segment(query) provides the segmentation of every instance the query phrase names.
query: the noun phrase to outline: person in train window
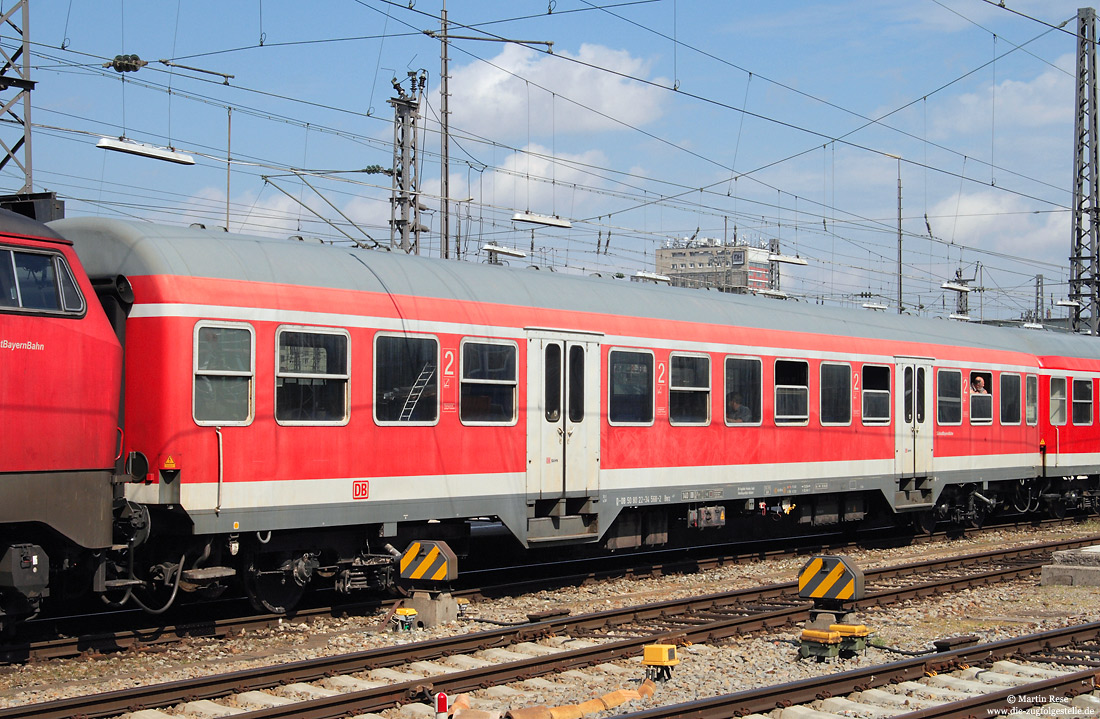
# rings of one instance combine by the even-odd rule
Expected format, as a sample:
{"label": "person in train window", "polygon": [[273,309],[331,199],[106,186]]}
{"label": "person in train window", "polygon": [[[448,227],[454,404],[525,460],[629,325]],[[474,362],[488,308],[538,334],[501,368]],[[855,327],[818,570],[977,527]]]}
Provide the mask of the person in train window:
{"label": "person in train window", "polygon": [[752,419],[752,414],[750,408],[742,404],[742,398],[740,394],[732,393],[728,396],[726,413],[728,421],[737,423],[750,422]]}
{"label": "person in train window", "polygon": [[972,380],[971,392],[977,394],[988,394],[983,377],[979,375],[975,375]]}

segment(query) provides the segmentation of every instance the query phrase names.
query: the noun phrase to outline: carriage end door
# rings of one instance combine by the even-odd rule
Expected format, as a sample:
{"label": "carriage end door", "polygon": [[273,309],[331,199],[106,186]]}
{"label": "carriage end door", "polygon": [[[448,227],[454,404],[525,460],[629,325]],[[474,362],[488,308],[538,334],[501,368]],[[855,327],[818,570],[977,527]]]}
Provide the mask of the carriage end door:
{"label": "carriage end door", "polygon": [[600,419],[600,341],[598,335],[547,330],[528,330],[528,452],[527,499],[549,499],[595,496],[599,488]]}
{"label": "carriage end door", "polygon": [[930,473],[932,466],[933,447],[932,398],[932,381],[933,377],[931,359],[896,358],[896,391],[895,395],[896,437],[895,470],[899,477],[924,477]]}

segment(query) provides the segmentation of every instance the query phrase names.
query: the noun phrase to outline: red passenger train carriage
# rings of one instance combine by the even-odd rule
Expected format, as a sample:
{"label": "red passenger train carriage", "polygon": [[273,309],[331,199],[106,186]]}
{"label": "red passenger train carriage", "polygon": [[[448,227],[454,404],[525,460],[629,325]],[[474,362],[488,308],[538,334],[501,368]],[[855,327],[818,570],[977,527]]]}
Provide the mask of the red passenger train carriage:
{"label": "red passenger train carriage", "polygon": [[[763,516],[790,532],[864,520],[980,522],[994,511],[1051,512],[1094,507],[1100,454],[1095,382],[1100,373],[1100,348],[1093,338],[971,325],[527,270],[116,220],[72,219],[12,230],[21,242],[63,256],[85,303],[79,317],[0,305],[1,341],[17,323],[86,322],[98,332],[47,345],[54,371],[75,378],[79,422],[99,423],[75,444],[35,415],[36,434],[83,459],[101,485],[70,483],[64,464],[33,467],[80,502],[114,510],[92,541],[74,539],[48,515],[7,516],[2,525],[7,546],[42,550],[52,579],[87,578],[87,589],[114,599],[215,593],[241,579],[258,604],[285,609],[304,585],[327,581],[344,591],[393,585],[399,548],[426,539],[463,549],[476,519],[496,522],[521,545],[533,549],[589,545],[615,550],[730,537]],[[10,615],[37,604],[42,595],[21,572],[6,584],[0,571],[0,603]],[[3,414],[31,405],[31,390],[5,373]],[[27,470],[0,456],[0,493],[26,484]],[[27,435],[7,444],[30,458]]]}

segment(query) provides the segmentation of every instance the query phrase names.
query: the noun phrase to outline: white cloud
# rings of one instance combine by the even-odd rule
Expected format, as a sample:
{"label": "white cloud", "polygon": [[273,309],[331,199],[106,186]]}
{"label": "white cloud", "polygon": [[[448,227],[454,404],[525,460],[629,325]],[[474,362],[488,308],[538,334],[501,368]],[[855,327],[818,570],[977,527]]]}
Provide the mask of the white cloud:
{"label": "white cloud", "polygon": [[1033,213],[1034,203],[1025,198],[994,190],[983,190],[976,192],[953,195],[940,201],[928,210],[932,225],[937,236],[950,240],[959,245],[987,250],[1064,265],[1068,254],[1070,231],[1070,212]]}
{"label": "white cloud", "polygon": [[997,131],[1027,130],[1073,123],[1073,55],[1067,54],[1059,58],[1055,64],[1069,73],[1050,67],[1033,79],[1026,81],[1010,79],[998,83],[995,89],[987,86],[979,92],[958,95],[937,110],[932,120],[931,135],[936,138],[951,138],[976,132],[988,134],[995,100],[996,122]]}
{"label": "white cloud", "polygon": [[503,139],[527,138],[529,129],[532,137],[624,129],[617,120],[636,126],[646,125],[662,115],[665,91],[598,69],[602,68],[627,75],[645,77],[649,71],[649,62],[633,56],[629,52],[585,43],[576,54],[562,52],[557,54],[579,60],[582,64],[542,54],[521,46],[509,45],[487,63],[476,62],[453,71],[450,83],[452,126],[480,135]]}

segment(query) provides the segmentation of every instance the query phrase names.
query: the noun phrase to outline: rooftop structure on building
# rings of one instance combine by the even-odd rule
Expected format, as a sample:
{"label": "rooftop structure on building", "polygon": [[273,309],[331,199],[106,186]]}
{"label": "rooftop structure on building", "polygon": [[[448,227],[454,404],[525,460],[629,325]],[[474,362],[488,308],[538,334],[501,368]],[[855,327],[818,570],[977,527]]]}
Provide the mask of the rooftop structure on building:
{"label": "rooftop structure on building", "polygon": [[713,238],[667,239],[661,248],[656,249],[656,274],[668,277],[672,285],[699,288],[711,288],[734,293],[749,293],[770,289],[769,276],[771,250],[769,241],[747,242],[743,240],[725,241]]}

